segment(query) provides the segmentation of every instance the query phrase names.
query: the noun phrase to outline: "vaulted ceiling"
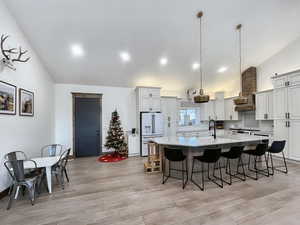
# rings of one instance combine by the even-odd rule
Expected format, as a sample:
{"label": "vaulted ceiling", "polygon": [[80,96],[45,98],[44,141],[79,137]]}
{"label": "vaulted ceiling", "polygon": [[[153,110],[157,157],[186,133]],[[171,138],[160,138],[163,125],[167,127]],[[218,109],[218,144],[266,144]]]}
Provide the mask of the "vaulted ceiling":
{"label": "vaulted ceiling", "polygon": [[[228,0],[224,1],[216,0],[151,0],[91,0],[87,1],[77,0],[28,0],[24,1],[16,0],[5,0],[6,4],[57,83],[71,83],[116,86],[133,87],[137,85],[151,85],[160,86],[167,90],[176,91],[199,86],[199,74],[191,69],[192,63],[198,61],[199,47],[199,22],[195,15],[200,10],[204,11],[203,24],[203,34],[204,56],[203,67],[205,74],[205,87],[209,90],[217,90],[238,85],[238,45],[235,27],[239,22],[243,24],[243,41],[244,68],[251,65],[256,66],[277,52],[300,35],[300,0]],[[71,55],[70,46],[75,43],[81,45],[85,53],[84,57],[75,57]],[[128,51],[133,59],[128,63],[122,63],[119,57],[120,51]],[[159,59],[164,56],[168,58],[168,64],[162,68],[159,63]],[[222,66],[228,67],[227,71],[223,73],[216,72]]]}

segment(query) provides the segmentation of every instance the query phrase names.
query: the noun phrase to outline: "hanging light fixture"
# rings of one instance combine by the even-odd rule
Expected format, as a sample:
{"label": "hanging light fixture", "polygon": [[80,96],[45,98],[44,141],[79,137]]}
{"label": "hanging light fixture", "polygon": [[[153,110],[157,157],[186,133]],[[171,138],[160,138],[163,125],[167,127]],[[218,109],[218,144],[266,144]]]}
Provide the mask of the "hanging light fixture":
{"label": "hanging light fixture", "polygon": [[200,24],[200,52],[199,56],[200,66],[199,70],[200,76],[200,86],[199,95],[195,96],[194,98],[194,102],[197,103],[204,103],[209,101],[209,96],[204,94],[203,85],[203,71],[202,54],[202,20],[203,12],[201,11],[197,14],[197,18],[199,18]]}
{"label": "hanging light fixture", "polygon": [[242,89],[243,85],[242,78],[242,24],[238,24],[236,27],[237,33],[238,31],[238,35],[239,53],[239,65],[240,83],[240,90],[239,97],[236,99],[234,101],[236,105],[247,104],[248,102],[248,98],[244,96],[243,97]]}

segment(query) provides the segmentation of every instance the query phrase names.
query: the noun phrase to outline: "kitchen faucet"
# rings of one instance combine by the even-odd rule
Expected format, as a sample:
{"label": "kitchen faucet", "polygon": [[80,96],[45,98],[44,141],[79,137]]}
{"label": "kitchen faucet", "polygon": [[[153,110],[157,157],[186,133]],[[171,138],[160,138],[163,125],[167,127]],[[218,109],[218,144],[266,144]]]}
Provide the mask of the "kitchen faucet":
{"label": "kitchen faucet", "polygon": [[210,120],[209,123],[209,130],[211,130],[212,126],[211,127],[211,123],[213,123],[213,126],[214,132],[212,136],[213,136],[215,140],[216,138],[216,121],[214,120]]}

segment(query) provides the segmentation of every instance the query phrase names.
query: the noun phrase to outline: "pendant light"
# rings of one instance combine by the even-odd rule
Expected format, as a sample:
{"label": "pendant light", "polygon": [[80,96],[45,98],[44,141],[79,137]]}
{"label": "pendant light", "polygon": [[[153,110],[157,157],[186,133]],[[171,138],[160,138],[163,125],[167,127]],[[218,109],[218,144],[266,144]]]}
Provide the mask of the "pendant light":
{"label": "pendant light", "polygon": [[197,103],[204,103],[209,101],[209,96],[204,94],[203,85],[203,71],[202,54],[202,20],[203,12],[201,11],[197,14],[197,18],[199,18],[200,24],[200,52],[199,56],[200,66],[199,70],[200,76],[200,88],[199,95],[195,96],[194,98],[194,102]]}
{"label": "pendant light", "polygon": [[240,89],[241,89],[239,94],[239,98],[235,99],[234,101],[236,105],[247,104],[248,102],[248,98],[244,96],[243,95],[242,90],[243,86],[242,77],[242,24],[238,24],[236,27],[236,29],[238,33],[238,37],[239,53],[239,65],[240,83]]}

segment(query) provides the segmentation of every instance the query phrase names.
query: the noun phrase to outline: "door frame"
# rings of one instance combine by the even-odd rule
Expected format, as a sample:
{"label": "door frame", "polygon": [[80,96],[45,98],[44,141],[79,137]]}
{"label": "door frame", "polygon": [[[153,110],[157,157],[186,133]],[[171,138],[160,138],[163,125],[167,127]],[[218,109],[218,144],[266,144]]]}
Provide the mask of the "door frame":
{"label": "door frame", "polygon": [[[102,98],[103,94],[91,93],[87,93],[71,92],[72,96],[72,135],[73,153],[73,157],[77,157],[76,147],[75,142],[75,120],[76,122],[75,113],[75,102],[76,98],[98,98],[100,102],[100,122],[99,126],[101,134],[100,137],[100,143],[101,149],[102,150],[102,138],[103,134],[102,133]],[[101,155],[102,151],[100,153]]]}

